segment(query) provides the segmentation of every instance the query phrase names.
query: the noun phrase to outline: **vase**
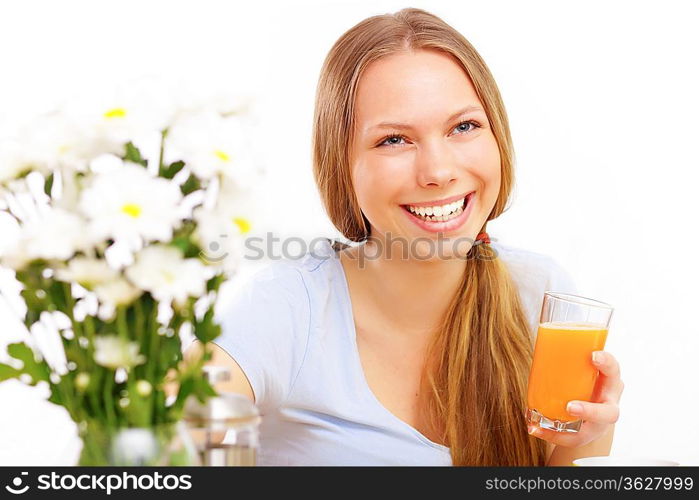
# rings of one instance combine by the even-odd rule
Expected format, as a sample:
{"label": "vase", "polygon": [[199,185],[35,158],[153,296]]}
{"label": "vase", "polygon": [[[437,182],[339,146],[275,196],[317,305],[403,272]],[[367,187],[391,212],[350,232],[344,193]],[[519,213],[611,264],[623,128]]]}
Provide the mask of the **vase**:
{"label": "vase", "polygon": [[133,427],[111,428],[100,422],[89,422],[80,426],[80,435],[83,445],[77,466],[192,466],[201,465],[194,445],[183,422],[156,425],[151,427]]}

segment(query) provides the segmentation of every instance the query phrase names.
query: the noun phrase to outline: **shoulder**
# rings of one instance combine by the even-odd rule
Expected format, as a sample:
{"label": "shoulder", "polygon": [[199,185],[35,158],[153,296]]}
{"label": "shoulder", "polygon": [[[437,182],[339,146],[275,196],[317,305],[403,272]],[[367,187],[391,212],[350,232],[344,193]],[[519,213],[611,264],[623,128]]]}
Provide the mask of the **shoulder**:
{"label": "shoulder", "polygon": [[293,326],[297,329],[310,326],[312,310],[317,302],[317,297],[327,294],[335,274],[332,260],[338,257],[325,239],[325,243],[317,245],[299,258],[286,258],[267,262],[230,283],[217,308],[219,318],[223,323],[238,322],[242,316],[254,319],[260,322],[284,322],[284,318],[294,318]]}
{"label": "shoulder", "polygon": [[559,260],[549,255],[498,242],[491,245],[497,251],[497,257],[503,261],[514,279],[519,285],[538,284],[537,288],[543,287],[545,291],[564,291],[572,293],[576,291],[576,287],[572,274],[561,264]]}
{"label": "shoulder", "polygon": [[326,239],[323,242],[312,247],[302,256],[294,258],[284,258],[277,260],[270,260],[258,266],[256,270],[247,273],[240,283],[234,283],[235,290],[241,294],[258,294],[278,298],[286,298],[293,302],[299,302],[310,293],[311,287],[318,285],[318,276],[327,274],[328,266],[327,262],[335,255]]}
{"label": "shoulder", "polygon": [[297,259],[283,259],[264,263],[257,270],[249,271],[228,283],[228,289],[216,307],[217,319],[221,327],[221,334],[215,341],[240,367],[250,383],[256,402],[263,412],[267,412],[281,405],[288,397],[305,360],[314,319],[317,315],[314,309],[312,297],[322,281],[317,278],[322,263],[313,261],[313,256]]}
{"label": "shoulder", "polygon": [[577,294],[578,290],[572,275],[552,256],[496,242],[491,245],[508,270],[517,289],[530,327],[531,335],[535,338],[545,291],[556,291]]}
{"label": "shoulder", "polygon": [[329,264],[333,259],[337,259],[337,255],[331,244],[330,240],[326,238],[322,238],[313,240],[304,254],[298,257],[290,258],[285,258],[273,261],[267,264],[260,270],[255,275],[258,280],[295,280],[307,278],[308,276],[323,274],[328,268]]}
{"label": "shoulder", "polygon": [[268,261],[259,268],[232,282],[226,295],[217,306],[217,315],[223,331],[215,342],[221,347],[238,363],[248,379],[255,395],[256,402],[265,411],[277,407],[286,400],[305,361],[314,324],[324,316],[318,307],[323,307],[323,292],[328,296],[331,288],[329,284],[335,275],[329,243],[315,251],[311,250],[299,258]]}

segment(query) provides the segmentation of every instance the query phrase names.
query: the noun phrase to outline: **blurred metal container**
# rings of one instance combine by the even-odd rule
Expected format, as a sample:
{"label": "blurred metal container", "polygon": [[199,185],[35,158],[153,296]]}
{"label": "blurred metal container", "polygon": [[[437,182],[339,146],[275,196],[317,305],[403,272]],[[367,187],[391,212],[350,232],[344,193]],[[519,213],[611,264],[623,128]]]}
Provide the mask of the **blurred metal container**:
{"label": "blurred metal container", "polygon": [[[205,405],[194,398],[189,398],[185,407],[184,419],[197,449],[202,466],[256,466],[256,458],[259,445],[259,426],[261,419],[258,409],[250,399],[241,394],[218,391],[220,396],[210,398]],[[214,388],[217,383],[230,380],[230,373],[227,368],[218,366],[204,366],[204,374]]]}

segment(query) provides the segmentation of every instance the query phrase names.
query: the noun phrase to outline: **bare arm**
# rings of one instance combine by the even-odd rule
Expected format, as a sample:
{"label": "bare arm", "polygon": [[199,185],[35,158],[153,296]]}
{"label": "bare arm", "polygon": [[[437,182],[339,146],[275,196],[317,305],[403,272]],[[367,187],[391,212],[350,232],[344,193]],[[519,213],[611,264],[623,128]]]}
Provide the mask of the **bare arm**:
{"label": "bare arm", "polygon": [[[242,394],[255,401],[254,393],[248,379],[239,365],[226,351],[217,345],[212,343],[210,347],[212,350],[212,358],[206,365],[219,366],[224,366],[230,370],[231,377],[229,381],[215,383],[215,389],[219,391],[232,392]],[[203,345],[199,340],[195,340],[184,353],[184,359],[185,363],[200,356],[202,352]],[[170,395],[178,393],[176,385],[169,385],[166,389],[166,393]]]}

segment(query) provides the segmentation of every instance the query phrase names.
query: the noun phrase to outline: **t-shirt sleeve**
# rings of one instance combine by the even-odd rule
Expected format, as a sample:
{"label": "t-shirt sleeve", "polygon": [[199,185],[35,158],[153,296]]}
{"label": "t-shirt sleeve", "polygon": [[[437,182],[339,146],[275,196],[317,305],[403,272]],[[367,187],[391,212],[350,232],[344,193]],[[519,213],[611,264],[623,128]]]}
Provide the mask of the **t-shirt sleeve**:
{"label": "t-shirt sleeve", "polygon": [[310,301],[307,289],[299,269],[280,261],[257,272],[240,288],[231,302],[218,313],[223,332],[214,342],[226,351],[240,366],[251,384],[256,404],[263,414],[283,403],[288,396],[303,362],[309,334],[310,320]]}
{"label": "t-shirt sleeve", "polygon": [[545,291],[567,293],[576,295],[579,294],[578,288],[574,279],[571,273],[559,264],[557,260],[549,257],[548,270],[548,279]]}
{"label": "t-shirt sleeve", "polygon": [[498,254],[505,262],[518,289],[520,298],[528,322],[532,340],[535,341],[538,328],[545,291],[559,292],[577,294],[577,287],[571,274],[553,257],[543,254],[512,247],[496,244]]}
{"label": "t-shirt sleeve", "polygon": [[579,293],[577,286],[571,273],[562,266],[556,259],[547,256],[543,260],[542,272],[546,278],[543,290],[537,295],[532,318],[532,330],[534,333],[534,342],[536,339],[541,311],[543,304],[544,292],[555,292],[566,293],[575,295]]}

